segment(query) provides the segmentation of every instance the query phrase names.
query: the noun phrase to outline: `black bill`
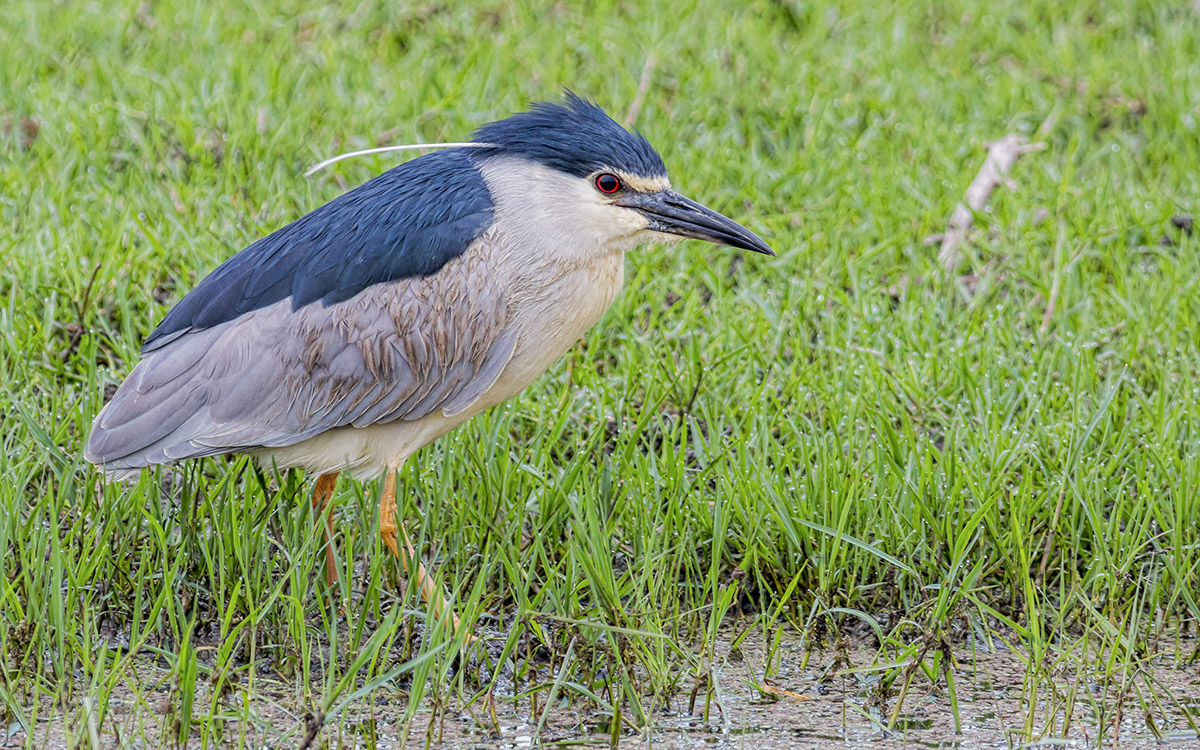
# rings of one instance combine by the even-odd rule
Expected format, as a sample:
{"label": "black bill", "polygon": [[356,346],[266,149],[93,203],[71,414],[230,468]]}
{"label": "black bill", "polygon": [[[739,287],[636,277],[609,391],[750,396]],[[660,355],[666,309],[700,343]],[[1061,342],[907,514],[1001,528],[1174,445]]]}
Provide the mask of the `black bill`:
{"label": "black bill", "polygon": [[736,222],[671,190],[649,193],[635,193],[621,198],[616,204],[639,210],[649,219],[651,230],[693,238],[774,256],[775,252],[758,236]]}

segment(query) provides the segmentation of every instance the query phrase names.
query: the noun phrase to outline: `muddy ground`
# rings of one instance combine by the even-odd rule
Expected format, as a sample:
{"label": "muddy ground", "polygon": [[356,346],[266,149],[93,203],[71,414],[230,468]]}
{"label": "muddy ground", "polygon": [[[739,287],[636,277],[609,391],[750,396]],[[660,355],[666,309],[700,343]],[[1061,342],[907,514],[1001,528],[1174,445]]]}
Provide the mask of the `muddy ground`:
{"label": "muddy ground", "polygon": [[[1139,748],[1200,747],[1200,665],[1177,668],[1166,655],[1152,660],[1153,677],[1161,684],[1151,696],[1146,676],[1118,674],[1106,684],[1095,667],[1063,666],[1041,680],[1028,680],[1025,660],[1010,650],[994,650],[987,653],[964,644],[957,657],[960,665],[959,704],[962,732],[956,733],[952,707],[943,683],[934,687],[917,676],[891,730],[886,728],[896,700],[878,701],[877,672],[858,670],[880,664],[875,650],[860,646],[841,652],[812,652],[807,659],[799,638],[784,643],[769,688],[774,695],[763,695],[763,645],[744,642],[739,655],[724,654],[715,668],[722,699],[705,720],[699,700],[695,711],[687,712],[688,695],[680,695],[670,710],[658,711],[649,730],[621,735],[620,747],[693,748],[837,748],[867,746],[874,748],[1012,748],[1031,745],[1132,750]],[[527,703],[522,711],[509,713],[498,738],[479,731],[471,718],[446,719],[441,737],[447,748],[519,748],[535,746]],[[612,743],[606,727],[563,711],[543,728],[541,740],[555,746],[605,746]],[[1065,704],[1075,686],[1075,697],[1069,726],[1064,728]],[[1131,678],[1122,691],[1120,681]]]}
{"label": "muddy ground", "polygon": [[[702,690],[693,711],[687,710],[692,679],[681,680],[682,692],[650,716],[650,727],[641,731],[624,730],[616,739],[620,747],[689,748],[880,748],[1010,748],[1036,746],[1118,750],[1200,746],[1200,665],[1179,665],[1199,644],[1193,639],[1173,642],[1171,651],[1146,660],[1140,669],[1114,672],[1107,680],[1095,654],[1073,661],[1070,655],[1032,679],[1021,654],[969,644],[958,644],[961,733],[956,732],[951,704],[943,681],[934,686],[918,673],[891,729],[886,727],[896,706],[895,695],[880,699],[876,666],[882,663],[874,649],[863,646],[806,653],[797,634],[786,636],[769,683],[764,682],[764,644],[748,636],[736,653],[720,652],[712,671],[717,685],[706,718]],[[539,736],[529,702],[496,694],[497,734],[484,718],[481,703],[464,710],[450,706],[430,725],[433,711],[423,709],[412,724],[407,745],[451,748],[606,747],[614,741],[605,717],[571,703],[552,710]],[[112,696],[108,715],[92,735],[102,747],[174,747],[170,691],[155,685],[157,668],[148,664],[139,674],[140,690],[120,685]],[[406,694],[387,686],[323,727],[312,747],[400,748]],[[225,740],[232,745],[263,748],[294,748],[303,745],[311,717],[298,709],[294,686],[265,680],[254,695],[254,725],[225,725]],[[64,721],[51,719],[35,726],[32,741],[17,724],[0,734],[0,747],[72,747]],[[205,706],[208,696],[197,694],[196,705]],[[78,736],[82,727],[72,727],[69,735]],[[78,747],[94,744],[86,737]]]}

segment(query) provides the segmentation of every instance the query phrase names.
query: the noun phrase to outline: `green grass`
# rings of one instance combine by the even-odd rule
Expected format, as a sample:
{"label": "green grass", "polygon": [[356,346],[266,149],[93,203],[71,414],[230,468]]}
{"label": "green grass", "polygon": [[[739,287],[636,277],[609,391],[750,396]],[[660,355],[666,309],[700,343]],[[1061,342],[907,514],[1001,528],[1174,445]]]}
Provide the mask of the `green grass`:
{"label": "green grass", "polygon": [[[694,2],[686,8],[601,2],[585,13],[569,3],[306,3],[79,3],[9,0],[0,11],[0,513],[0,717],[21,742],[56,733],[85,745],[99,737],[294,747],[324,719],[322,742],[355,742],[348,717],[384,695],[404,719],[466,708],[489,727],[488,691],[541,727],[553,706],[606,717],[613,733],[647,726],[698,689],[697,712],[726,690],[713,666],[739,631],[770,644],[789,625],[820,647],[845,634],[878,646],[879,725],[894,724],[909,693],[939,689],[957,699],[964,658],[976,644],[1008,642],[1027,658],[1030,699],[1097,707],[1094,690],[1056,687],[1066,664],[1146,712],[1173,698],[1146,665],[1154,654],[1179,667],[1197,658],[1187,634],[1200,626],[1200,293],[1200,240],[1172,226],[1171,216],[1196,213],[1200,185],[1200,16],[1185,2],[999,4],[961,1],[880,9],[873,2]],[[464,139],[472,128],[571,87],[624,116],[649,60],[649,86],[636,125],[662,151],[677,189],[748,224],[780,252],[775,261],[696,243],[630,254],[625,291],[599,325],[528,391],[418,454],[401,475],[402,513],[462,614],[496,642],[458,667],[462,640],[426,623],[424,606],[396,586],[397,567],[377,540],[376,486],[340,483],[333,512],[341,533],[342,584],[323,595],[318,527],[299,476],[258,478],[244,460],[208,460],[125,485],[104,484],[78,453],[106,389],[132,368],[141,341],[174,301],[232,252],[396,162],[390,158],[357,158],[305,179],[306,166],[336,152],[395,142]],[[940,231],[982,161],[982,144],[1015,131],[1048,146],[1023,158],[977,220],[966,264],[947,275],[923,238]],[[1028,720],[1014,738],[1074,736],[1075,728]]]}

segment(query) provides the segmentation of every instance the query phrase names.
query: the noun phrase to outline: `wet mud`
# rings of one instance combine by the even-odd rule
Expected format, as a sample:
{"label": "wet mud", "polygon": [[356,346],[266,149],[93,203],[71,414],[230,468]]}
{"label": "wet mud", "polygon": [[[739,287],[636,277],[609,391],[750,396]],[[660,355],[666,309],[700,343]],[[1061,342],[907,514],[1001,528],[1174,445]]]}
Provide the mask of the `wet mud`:
{"label": "wet mud", "polygon": [[[496,690],[492,704],[422,706],[407,728],[402,721],[408,699],[404,689],[385,685],[323,725],[310,747],[355,748],[439,747],[451,749],[561,747],[734,748],[949,748],[966,750],[1039,746],[1105,750],[1200,747],[1200,666],[1180,657],[1200,646],[1195,640],[1175,641],[1173,649],[1120,669],[1106,668],[1103,656],[1078,647],[1031,670],[1028,655],[995,645],[956,644],[958,723],[944,678],[933,682],[918,669],[901,701],[899,678],[884,689],[882,675],[903,673],[893,656],[863,645],[808,651],[797,633],[786,633],[768,666],[765,644],[749,635],[733,653],[724,645],[703,677],[683,676],[676,694],[645,700],[650,713],[640,730],[624,722],[614,734],[610,716],[577,700],[558,699],[549,711],[526,698],[514,699],[512,686]],[[104,720],[94,729],[102,747],[174,747],[178,729],[165,670],[148,664],[137,673],[136,685],[119,684],[111,695]],[[295,684],[267,678],[250,691],[241,686],[227,700],[251,700],[252,722],[227,721],[220,740],[189,741],[186,746],[302,747],[314,720]],[[33,727],[35,747],[89,746],[88,728],[75,719],[48,719]],[[0,747],[18,747],[30,742],[18,724],[0,736]],[[207,705],[206,686],[197,686],[196,706]]]}

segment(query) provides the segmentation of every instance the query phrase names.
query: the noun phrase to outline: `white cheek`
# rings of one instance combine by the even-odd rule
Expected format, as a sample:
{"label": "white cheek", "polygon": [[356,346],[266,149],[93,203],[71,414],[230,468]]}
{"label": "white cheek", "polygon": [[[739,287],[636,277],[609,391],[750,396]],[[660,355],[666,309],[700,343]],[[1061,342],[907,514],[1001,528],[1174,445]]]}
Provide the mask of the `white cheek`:
{"label": "white cheek", "polygon": [[637,210],[613,205],[595,189],[591,181],[566,175],[521,159],[496,159],[483,166],[481,171],[489,185],[495,205],[495,221],[513,242],[513,263],[518,264],[555,257],[569,263],[584,262],[631,249],[639,244],[675,240],[648,229],[649,220]]}
{"label": "white cheek", "polygon": [[[635,235],[648,233],[649,220],[643,214],[636,210],[605,203],[599,203],[595,212],[595,226],[590,228],[599,237],[607,237],[609,241],[624,245]],[[638,242],[645,241],[641,238]]]}

